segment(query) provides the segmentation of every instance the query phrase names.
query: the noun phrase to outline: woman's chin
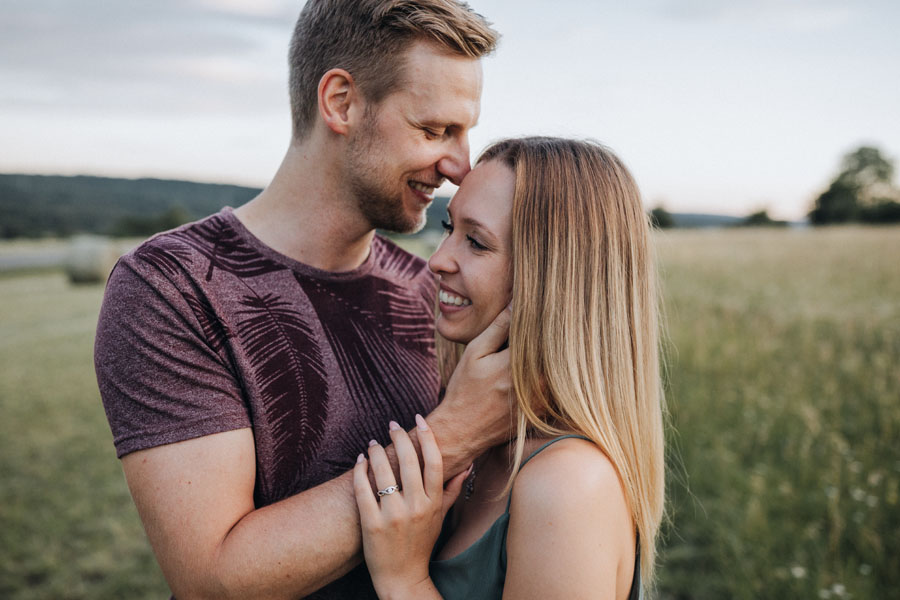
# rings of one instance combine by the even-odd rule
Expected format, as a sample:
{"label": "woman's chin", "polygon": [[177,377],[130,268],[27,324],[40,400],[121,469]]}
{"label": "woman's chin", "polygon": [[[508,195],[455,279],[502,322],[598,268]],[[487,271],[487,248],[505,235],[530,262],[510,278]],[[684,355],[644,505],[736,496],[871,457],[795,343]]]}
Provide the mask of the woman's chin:
{"label": "woman's chin", "polygon": [[463,344],[468,344],[475,336],[468,334],[459,328],[450,326],[443,318],[442,316],[439,316],[436,325],[436,331],[445,339],[452,342]]}

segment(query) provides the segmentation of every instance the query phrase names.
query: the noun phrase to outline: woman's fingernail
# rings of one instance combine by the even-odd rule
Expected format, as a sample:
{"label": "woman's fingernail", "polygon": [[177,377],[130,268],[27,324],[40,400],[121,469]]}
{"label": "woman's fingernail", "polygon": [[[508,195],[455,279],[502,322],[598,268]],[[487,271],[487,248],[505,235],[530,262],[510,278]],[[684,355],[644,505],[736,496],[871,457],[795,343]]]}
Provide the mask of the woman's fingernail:
{"label": "woman's fingernail", "polygon": [[372,447],[378,445],[378,442],[374,439],[373,439],[369,441],[369,447]]}
{"label": "woman's fingernail", "polygon": [[357,461],[356,461],[358,465],[358,463],[362,463],[364,460],[365,459],[363,454],[361,452],[358,456]]}
{"label": "woman's fingernail", "polygon": [[397,422],[393,420],[389,422],[389,429],[392,431],[400,430],[401,428],[400,426]]}
{"label": "woman's fingernail", "polygon": [[418,429],[426,432],[429,428],[424,418],[420,414],[416,414],[415,417]]}

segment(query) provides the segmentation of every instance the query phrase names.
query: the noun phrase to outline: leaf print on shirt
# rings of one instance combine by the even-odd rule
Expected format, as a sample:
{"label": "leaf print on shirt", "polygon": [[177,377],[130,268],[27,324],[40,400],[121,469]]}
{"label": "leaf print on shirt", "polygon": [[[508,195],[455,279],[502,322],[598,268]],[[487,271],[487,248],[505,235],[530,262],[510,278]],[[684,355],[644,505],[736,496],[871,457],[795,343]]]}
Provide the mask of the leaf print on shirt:
{"label": "leaf print on shirt", "polygon": [[175,231],[171,235],[185,242],[209,260],[209,265],[205,278],[209,282],[216,267],[241,278],[253,277],[285,269],[285,267],[267,258],[245,241],[237,230],[221,215],[215,215],[184,229]]}
{"label": "leaf print on shirt", "polygon": [[[316,311],[351,398],[360,408],[353,436],[348,435],[342,450],[344,455],[356,457],[359,440],[380,439],[386,434],[388,421],[393,419],[401,423],[413,423],[415,411],[426,414],[436,405],[439,385],[434,363],[433,316],[417,293],[406,291],[382,278],[371,277],[361,281],[349,281],[343,284],[357,289],[336,294],[319,280],[294,273],[295,277]],[[347,298],[365,298],[368,308],[364,309],[350,302]]]}
{"label": "leaf print on shirt", "polygon": [[205,338],[213,350],[218,353],[223,349],[226,341],[231,335],[227,327],[219,318],[212,307],[206,299],[198,297],[186,291],[183,295],[192,310],[200,325]]}
{"label": "leaf print on shirt", "polygon": [[237,312],[241,318],[236,329],[249,358],[256,383],[265,407],[267,426],[254,431],[271,436],[271,449],[275,458],[270,481],[261,482],[266,488],[266,497],[280,499],[296,492],[296,485],[303,475],[303,469],[316,454],[324,432],[328,409],[328,390],[321,352],[316,339],[302,314],[291,308],[292,304],[271,292],[262,296],[246,295],[240,303],[247,308]]}
{"label": "leaf print on shirt", "polygon": [[191,264],[192,252],[189,246],[170,236],[161,236],[145,242],[135,250],[134,256],[155,267],[169,277]]}

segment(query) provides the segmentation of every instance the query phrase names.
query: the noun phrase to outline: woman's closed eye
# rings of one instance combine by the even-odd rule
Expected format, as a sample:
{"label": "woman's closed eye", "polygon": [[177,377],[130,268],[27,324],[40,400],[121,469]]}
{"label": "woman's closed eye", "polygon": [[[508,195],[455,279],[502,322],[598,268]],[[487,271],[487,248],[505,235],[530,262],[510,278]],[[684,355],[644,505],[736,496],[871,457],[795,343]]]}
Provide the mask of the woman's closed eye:
{"label": "woman's closed eye", "polygon": [[489,248],[481,243],[475,238],[470,235],[466,235],[466,239],[473,250],[480,252],[489,250]]}
{"label": "woman's closed eye", "polygon": [[[482,252],[490,250],[490,248],[471,235],[466,235],[465,238],[470,247],[475,251]],[[452,223],[445,220],[441,220],[441,225],[446,235],[452,234],[454,230],[454,226]]]}

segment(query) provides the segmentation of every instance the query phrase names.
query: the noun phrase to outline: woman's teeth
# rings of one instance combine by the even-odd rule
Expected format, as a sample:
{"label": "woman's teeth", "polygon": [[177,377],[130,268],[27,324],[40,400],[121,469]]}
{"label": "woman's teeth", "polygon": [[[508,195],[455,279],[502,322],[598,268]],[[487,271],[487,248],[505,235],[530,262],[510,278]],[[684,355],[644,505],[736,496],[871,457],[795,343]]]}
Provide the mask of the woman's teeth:
{"label": "woman's teeth", "polygon": [[441,303],[459,306],[466,306],[471,305],[471,301],[469,299],[460,297],[446,292],[442,290],[439,293],[439,298]]}

